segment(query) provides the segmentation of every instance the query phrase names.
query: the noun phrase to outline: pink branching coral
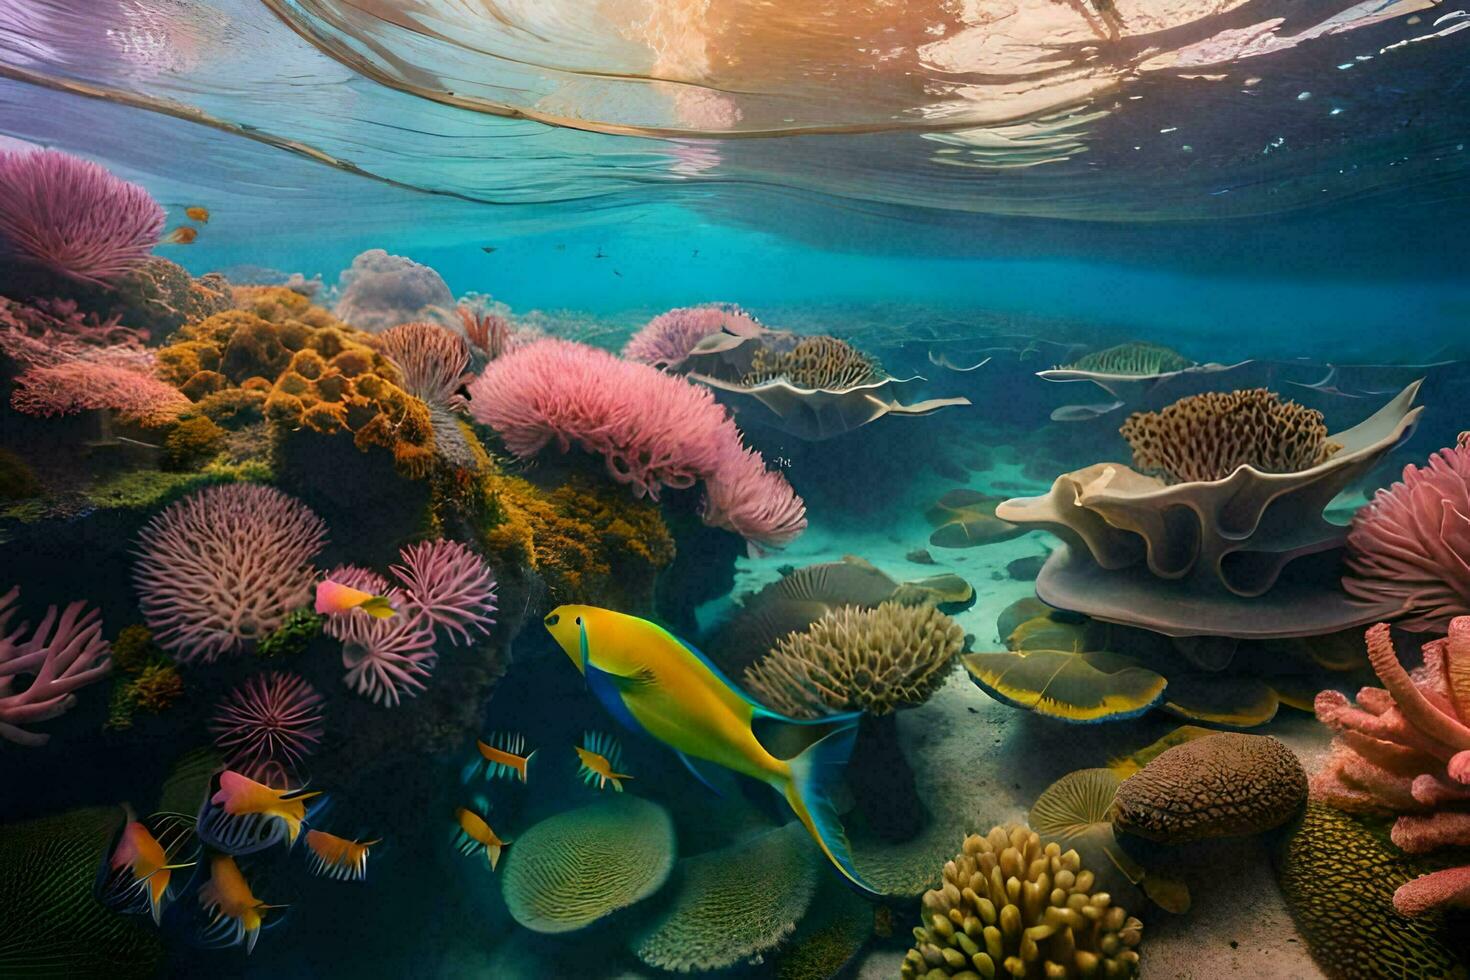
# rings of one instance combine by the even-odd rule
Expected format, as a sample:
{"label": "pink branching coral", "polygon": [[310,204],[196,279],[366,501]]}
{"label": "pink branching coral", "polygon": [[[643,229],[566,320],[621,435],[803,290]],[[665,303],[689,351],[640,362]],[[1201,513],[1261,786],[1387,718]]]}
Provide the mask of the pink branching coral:
{"label": "pink branching coral", "polygon": [[760,329],[756,320],[737,306],[724,304],[706,304],[699,306],[673,309],[655,317],[629,339],[622,351],[623,358],[665,369],[677,368],[682,364],[699,341],[728,327],[734,334]]}
{"label": "pink branching coral", "polygon": [[228,766],[254,778],[272,764],[293,769],[316,747],[323,736],[321,706],[325,698],[297,674],[273,671],[252,676],[220,702],[209,724],[216,746],[223,752]]}
{"label": "pink branching coral", "polygon": [[378,347],[403,373],[405,390],[431,405],[447,406],[454,402],[470,362],[470,349],[465,339],[438,324],[420,321],[397,325],[378,335]]}
{"label": "pink branching coral", "polygon": [[1407,629],[1424,632],[1443,630],[1452,617],[1470,613],[1470,447],[1462,440],[1460,445],[1434,453],[1424,467],[1406,466],[1401,481],[1381,491],[1354,518],[1347,542],[1347,571],[1342,584],[1351,595],[1375,602],[1389,599],[1401,603],[1409,615],[1397,624]]}
{"label": "pink branching coral", "polygon": [[[28,640],[23,640],[29,624],[23,622],[12,632],[6,632],[10,620],[16,612],[19,587],[0,596],[0,738],[25,746],[45,745],[50,736],[31,732],[21,726],[57,718],[75,705],[77,690],[105,676],[111,669],[110,647],[103,637],[100,613],[95,609],[87,610],[83,601],[72,602],[58,615],[57,607],[51,606]],[[21,690],[15,690],[17,678],[29,678]]]}
{"label": "pink branching coral", "polygon": [[[1328,762],[1311,780],[1312,795],[1320,801],[1345,810],[1399,813],[1391,834],[1393,842],[1408,853],[1423,853],[1447,846],[1470,846],[1470,615],[1451,620],[1448,636],[1423,646],[1424,665],[1411,673],[1400,664],[1387,623],[1372,627],[1366,637],[1370,661],[1384,688],[1366,687],[1358,693],[1355,705],[1337,691],[1321,691],[1314,702],[1318,719],[1338,733]],[[1435,906],[1470,906],[1470,865],[1422,876],[1400,887],[1393,898],[1400,913],[1413,916]]]}
{"label": "pink branching coral", "polygon": [[149,374],[131,368],[88,358],[74,360],[50,366],[28,368],[15,379],[11,400],[12,407],[24,414],[43,417],[74,414],[87,410],[109,410],[117,412],[122,420],[154,427],[169,422],[191,406],[191,402],[175,388]]}
{"label": "pink branching coral", "polygon": [[133,580],[142,611],[156,642],[181,662],[214,660],[222,654],[238,652],[280,626],[289,612],[310,604],[317,573],[310,563],[325,543],[326,529],[321,519],[300,501],[276,489],[260,485],[234,484],[205,488],[171,505],[140,531]]}
{"label": "pink branching coral", "polygon": [[397,589],[389,589],[387,580],[371,570],[355,566],[341,566],[329,573],[328,578],[341,584],[375,594],[386,595],[397,613],[387,619],[378,619],[359,609],[328,616],[322,631],[343,643],[344,682],[359,694],[385,706],[397,706],[402,696],[412,696],[425,688],[424,682],[437,663],[434,631],[425,619],[409,607],[405,596]]}
{"label": "pink branching coral", "polygon": [[40,300],[27,304],[0,296],[0,354],[28,367],[53,366],[78,358],[90,358],[121,366],[132,366],[141,371],[152,371],[153,355],[144,345],[148,338],[147,331],[121,326],[116,319],[99,320],[95,316],[82,314],[73,300]]}
{"label": "pink branching coral", "polygon": [[470,387],[472,417],[496,430],[510,452],[525,460],[554,442],[563,453],[574,446],[602,456],[613,479],[631,485],[636,496],[657,499],[662,488],[688,489],[701,479],[710,482],[706,521],[756,536],[751,540],[771,544],[787,539],[802,505],[779,472],[766,475],[760,455],[743,448],[738,428],[708,390],[636,362],[623,360],[605,351],[569,341],[542,340],[492,362]]}
{"label": "pink branching coral", "polygon": [[392,573],[403,583],[410,611],[422,616],[430,626],[443,628],[456,646],[462,640],[468,644],[470,628],[484,635],[494,623],[496,588],[495,577],[483,559],[460,542],[442,539],[411,544],[399,553],[402,564],[392,566]]}
{"label": "pink branching coral", "polygon": [[106,285],[142,263],[159,241],[165,226],[165,211],[142,187],[122,180],[95,163],[55,150],[0,153],[0,250],[77,280]]}

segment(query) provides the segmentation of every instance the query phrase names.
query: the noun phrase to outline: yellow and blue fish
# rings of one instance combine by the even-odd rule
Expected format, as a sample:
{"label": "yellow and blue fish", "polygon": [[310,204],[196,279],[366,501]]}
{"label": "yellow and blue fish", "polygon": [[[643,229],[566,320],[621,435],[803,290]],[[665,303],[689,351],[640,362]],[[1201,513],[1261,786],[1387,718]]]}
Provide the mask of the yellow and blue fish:
{"label": "yellow and blue fish", "polygon": [[[592,606],[564,605],[552,611],[543,621],[547,629],[584,676],[592,693],[621,724],[633,731],[645,733],[673,748],[695,776],[709,785],[692,760],[705,760],[775,787],[837,870],[857,887],[873,892],[855,870],[841,824],[828,795],[851,755],[860,713],[838,715],[812,722],[789,718],[764,708],[746,695],[698,652],[653,622]],[[794,725],[837,726],[789,761],[772,755],[754,735],[753,726],[758,720]]]}

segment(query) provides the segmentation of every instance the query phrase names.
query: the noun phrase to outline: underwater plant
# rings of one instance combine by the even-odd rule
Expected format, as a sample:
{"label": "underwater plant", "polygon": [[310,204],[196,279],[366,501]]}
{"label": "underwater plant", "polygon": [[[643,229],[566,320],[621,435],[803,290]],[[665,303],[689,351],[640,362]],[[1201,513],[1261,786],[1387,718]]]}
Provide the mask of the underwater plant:
{"label": "underwater plant", "polygon": [[307,607],[293,611],[287,615],[280,626],[260,639],[256,647],[256,655],[265,658],[279,658],[292,657],[304,652],[312,641],[322,633],[324,618]]}
{"label": "underwater plant", "polygon": [[401,564],[392,566],[391,570],[403,585],[408,614],[424,619],[429,626],[444,629],[453,645],[470,642],[470,630],[485,635],[494,623],[496,581],[492,571],[483,559],[460,542],[443,539],[408,544],[400,553]]}
{"label": "underwater plant", "polygon": [[1105,893],[1094,892],[1094,873],[1083,868],[1077,852],[1043,841],[1035,832],[1016,826],[997,826],[984,836],[973,834],[965,838],[961,852],[945,866],[942,887],[925,893],[922,900],[922,925],[914,929],[915,945],[905,956],[901,969],[902,980],[934,980],[954,976],[1130,977],[1137,974],[1142,925]]}
{"label": "underwater plant", "polygon": [[1406,465],[1401,480],[1375,494],[1370,503],[1355,514],[1348,537],[1343,587],[1347,592],[1367,601],[1391,600],[1401,604],[1407,614],[1395,624],[1418,632],[1443,631],[1453,617],[1470,614],[1470,523],[1470,433],[1464,433],[1456,446],[1433,453],[1424,466]]}
{"label": "underwater plant", "polygon": [[[404,612],[385,619],[380,619],[353,609],[347,613],[327,617],[322,631],[342,643],[342,661],[347,670],[343,681],[359,694],[387,707],[397,706],[402,696],[412,696],[425,688],[424,681],[437,663],[434,631],[422,617]],[[406,604],[401,590],[389,587],[387,579],[370,570],[354,566],[339,566],[328,573],[327,578],[348,587],[387,597],[395,609]]]}
{"label": "underwater plant", "polygon": [[228,766],[247,775],[258,775],[270,764],[280,765],[290,770],[298,766],[320,741],[323,734],[321,708],[324,698],[300,675],[277,671],[251,675],[219,703],[209,723],[216,747],[222,752]]}
{"label": "underwater plant", "polygon": [[400,324],[428,318],[434,314],[446,315],[455,305],[452,293],[440,275],[433,269],[405,257],[391,254],[382,249],[371,249],[358,254],[339,278],[337,299],[332,311],[336,317],[359,330],[376,333]]}
{"label": "underwater plant", "polygon": [[[99,610],[87,609],[85,601],[72,602],[58,615],[57,606],[51,606],[26,640],[29,623],[23,622],[7,634],[10,621],[18,610],[19,586],[0,596],[0,738],[29,748],[46,744],[50,735],[32,732],[23,727],[60,717],[76,703],[75,691],[104,677],[112,668],[109,645],[103,637]],[[17,681],[26,680],[26,684],[17,690]]]}
{"label": "underwater plant", "polygon": [[1184,370],[1195,363],[1172,349],[1148,342],[1133,341],[1089,353],[1068,365],[1059,365],[1055,370],[1083,371],[1118,375],[1149,376]]}
{"label": "underwater plant", "polygon": [[759,328],[755,318],[733,304],[710,303],[697,306],[672,309],[653,318],[628,339],[622,350],[622,358],[667,370],[678,370],[700,340],[727,329],[736,334]]}
{"label": "underwater plant", "polygon": [[750,366],[740,382],[748,388],[778,380],[785,381],[799,388],[842,391],[861,386],[884,377],[881,366],[871,358],[851,345],[835,337],[822,335],[800,339],[788,350],[780,350],[760,345],[753,353]]}
{"label": "underwater plant", "polygon": [[326,525],[300,501],[272,487],[250,484],[231,484],[204,488],[176,502],[155,517],[139,532],[133,576],[140,607],[155,642],[180,662],[213,661],[223,654],[237,653],[279,627],[289,613],[309,603],[317,572],[310,563],[326,542]]}
{"label": "underwater plant", "polygon": [[0,252],[80,282],[106,285],[141,264],[162,238],[166,217],[164,210],[143,188],[118,178],[99,165],[55,149],[0,153]]}
{"label": "underwater plant", "polygon": [[[1423,854],[1451,846],[1470,846],[1470,679],[1470,615],[1451,620],[1446,637],[1423,645],[1424,666],[1410,674],[1400,663],[1388,624],[1377,624],[1366,632],[1367,654],[1383,688],[1365,687],[1358,693],[1356,706],[1338,691],[1322,691],[1316,698],[1317,717],[1337,734],[1327,763],[1310,779],[1313,799],[1346,810],[1398,814],[1391,835],[1394,844],[1411,854]],[[1411,917],[1440,906],[1463,907],[1470,903],[1470,868],[1470,864],[1438,871],[1402,885],[1393,896],[1395,909]]]}

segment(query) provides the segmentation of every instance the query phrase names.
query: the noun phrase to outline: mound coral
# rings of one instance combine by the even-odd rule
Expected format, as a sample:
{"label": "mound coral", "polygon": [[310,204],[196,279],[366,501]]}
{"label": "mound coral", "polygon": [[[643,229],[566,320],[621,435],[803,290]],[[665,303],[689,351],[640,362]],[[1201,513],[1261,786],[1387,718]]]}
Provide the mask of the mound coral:
{"label": "mound coral", "polygon": [[503,898],[512,917],[522,926],[540,933],[564,933],[583,928],[656,892],[665,883],[676,862],[674,826],[666,810],[656,804],[625,794],[592,805],[553,816],[532,826],[511,846],[501,878]]}
{"label": "mound coral", "polygon": [[1056,370],[1084,371],[1105,374],[1135,376],[1150,376],[1180,371],[1192,366],[1193,362],[1172,349],[1148,342],[1133,341],[1087,354],[1071,364],[1060,366]]}
{"label": "mound coral", "polygon": [[152,519],[139,534],[133,578],[142,611],[156,642],[181,662],[214,660],[222,654],[237,653],[281,625],[288,613],[308,603],[317,577],[311,561],[325,543],[326,525],[303,503],[273,488],[258,485],[234,484],[205,488],[177,502]]}
{"label": "mound coral", "polygon": [[1208,392],[1183,398],[1160,411],[1132,413],[1119,431],[1133,449],[1134,465],[1142,472],[1158,473],[1169,483],[1205,482],[1223,479],[1245,465],[1264,473],[1296,473],[1317,466],[1343,447],[1329,440],[1322,414],[1293,402],[1282,402],[1280,396],[1263,388],[1228,392]]}
{"label": "mound coral", "polygon": [[392,566],[393,573],[403,584],[410,611],[424,618],[430,626],[444,629],[454,645],[470,642],[469,629],[485,635],[494,621],[496,586],[494,575],[484,560],[460,542],[441,539],[410,544],[400,554],[401,565]]}
{"label": "mound coral", "polygon": [[706,523],[733,528],[755,544],[780,546],[805,527],[804,507],[780,474],[767,475],[760,454],[744,449],[733,421],[707,390],[635,362],[625,361],[595,348],[566,341],[542,340],[493,361],[470,387],[473,418],[494,428],[513,455],[530,459],[553,442],[564,452],[574,446],[602,456],[612,478],[633,487],[635,496],[657,498],[662,487],[687,488],[705,479],[709,496]]}
{"label": "mound coral", "polygon": [[1370,503],[1355,514],[1347,541],[1346,570],[1342,586],[1352,595],[1371,601],[1387,599],[1403,604],[1408,614],[1397,624],[1407,629],[1425,632],[1443,630],[1453,617],[1470,613],[1470,509],[1470,440],[1463,434],[1457,446],[1432,454],[1424,467],[1406,465],[1400,481],[1378,492]]}
{"label": "mound coral", "polygon": [[[323,632],[343,643],[342,663],[348,669],[343,681],[359,694],[383,706],[395,707],[403,696],[412,696],[424,689],[424,681],[437,663],[434,631],[422,617],[404,612],[386,619],[377,619],[357,609],[347,613],[328,617],[323,625]],[[339,566],[326,576],[343,585],[375,594],[386,595],[395,609],[404,609],[407,601],[398,589],[389,588],[387,580],[371,570],[353,566]]]}
{"label": "mound coral", "polygon": [[1405,884],[1426,870],[1420,861],[1396,851],[1384,834],[1322,803],[1308,802],[1301,824],[1284,840],[1278,862],[1278,879],[1289,910],[1317,963],[1331,980],[1374,980],[1385,977],[1466,978],[1465,966],[1454,952],[1441,915],[1433,912],[1410,918],[1395,910],[1394,896]]}
{"label": "mound coral", "polygon": [[143,188],[115,176],[99,165],[53,149],[27,152],[0,153],[0,250],[20,261],[34,263],[60,275],[104,286],[142,263],[163,235],[165,211]]}
{"label": "mound coral", "polygon": [[923,925],[914,929],[915,945],[906,955],[900,971],[903,980],[914,980],[961,976],[1131,977],[1137,974],[1142,925],[1103,893],[1093,893],[1094,874],[1083,868],[1075,850],[1063,852],[1057,843],[1043,844],[1036,833],[1015,826],[993,828],[987,836],[969,835],[958,855],[944,867],[943,887],[926,892],[922,899]]}
{"label": "mound coral", "polygon": [[[104,677],[111,669],[108,643],[103,639],[100,613],[79,600],[70,604],[58,615],[57,607],[52,605],[27,640],[23,640],[30,624],[23,622],[11,633],[5,632],[18,607],[19,586],[0,596],[0,738],[30,747],[44,745],[51,736],[30,732],[21,726],[54,719],[69,710],[76,702],[75,691]],[[21,677],[29,680],[19,691],[16,684]]]}
{"label": "mound coral", "polygon": [[381,249],[372,249],[359,254],[339,278],[339,294],[332,313],[357,329],[372,332],[380,332],[399,324],[424,319],[435,313],[446,313],[455,306],[453,297],[447,285],[435,270],[402,256],[392,255]]}
{"label": "mound coral", "polygon": [[398,368],[404,379],[402,387],[412,395],[432,405],[450,406],[470,364],[470,349],[464,338],[437,324],[420,321],[400,324],[378,334],[378,347]]}
{"label": "mound coral", "polygon": [[1293,752],[1275,738],[1239,733],[1217,733],[1171,747],[1121,783],[1116,794],[1115,828],[1148,840],[1177,844],[1219,837],[1252,835],[1276,828],[1295,816],[1307,796],[1307,775]]}
{"label": "mound coral", "polygon": [[745,671],[745,684],[752,694],[773,709],[797,718],[813,718],[854,709],[878,715],[925,702],[945,681],[964,642],[963,629],[931,605],[907,606],[888,601],[871,610],[848,607],[829,613],[804,632],[788,635],[771,653]]}
{"label": "mound coral", "polygon": [[630,940],[633,951],[643,963],[660,969],[685,973],[718,970],[761,956],[790,936],[808,909],[820,879],[820,858],[799,821],[787,825],[730,846],[685,859],[678,864],[677,887],[660,915]]}
{"label": "mound coral", "polygon": [[[1337,691],[1321,691],[1316,700],[1317,717],[1339,734],[1327,763],[1311,780],[1312,798],[1343,809],[1399,814],[1393,828],[1392,841],[1409,853],[1426,853],[1447,846],[1470,846],[1470,615],[1451,620],[1448,636],[1423,646],[1424,665],[1411,674],[1400,663],[1387,624],[1376,625],[1365,634],[1370,661],[1384,688],[1365,687],[1358,693],[1356,706]],[[1469,865],[1440,871],[1404,885],[1394,896],[1394,905],[1402,914],[1417,915],[1434,906],[1470,906],[1470,869]]]}
{"label": "mound coral", "polygon": [[221,701],[209,723],[216,747],[223,753],[228,766],[247,775],[257,774],[273,763],[294,770],[316,746],[323,736],[321,706],[324,699],[306,680],[295,674],[273,671],[268,673],[253,675]]}
{"label": "mound coral", "polygon": [[779,350],[762,346],[754,351],[749,369],[742,379],[742,384],[751,387],[778,380],[784,380],[800,388],[843,391],[883,378],[881,367],[865,354],[840,339],[828,336],[802,338],[789,350]]}
{"label": "mound coral", "polygon": [[667,370],[680,368],[699,341],[711,335],[727,330],[739,334],[759,327],[754,318],[733,304],[706,304],[700,306],[672,309],[653,318],[627,341],[622,351],[623,358]]}

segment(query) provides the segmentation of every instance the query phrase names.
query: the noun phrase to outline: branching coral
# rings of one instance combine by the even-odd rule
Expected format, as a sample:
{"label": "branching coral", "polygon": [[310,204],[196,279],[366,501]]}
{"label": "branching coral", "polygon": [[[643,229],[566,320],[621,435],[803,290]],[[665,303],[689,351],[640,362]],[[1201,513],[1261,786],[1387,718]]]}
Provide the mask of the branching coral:
{"label": "branching coral", "polygon": [[1059,366],[1058,370],[1084,371],[1105,374],[1136,376],[1150,376],[1180,371],[1192,366],[1193,362],[1169,348],[1146,342],[1134,341],[1090,353],[1069,365]]}
{"label": "branching coral", "polygon": [[423,618],[405,611],[406,599],[398,589],[389,589],[387,579],[370,570],[353,566],[341,566],[328,573],[328,578],[343,585],[375,594],[386,595],[398,613],[386,619],[378,619],[356,609],[326,618],[322,631],[343,643],[344,682],[359,694],[387,707],[397,706],[402,696],[412,696],[425,688],[424,682],[437,663],[434,631]]}
{"label": "branching coral", "polygon": [[221,750],[229,767],[253,777],[272,764],[294,770],[316,746],[323,736],[321,706],[324,699],[310,684],[298,675],[277,671],[253,675],[220,702],[209,724],[216,746]]}
{"label": "branching coral", "polygon": [[742,379],[742,384],[751,387],[781,379],[800,388],[840,391],[857,387],[882,378],[883,374],[878,364],[860,351],[843,341],[829,336],[817,336],[800,339],[790,350],[778,350],[762,346],[754,351],[750,368]]}
{"label": "branching coral", "polygon": [[74,414],[87,410],[114,410],[125,421],[134,421],[149,427],[162,425],[177,418],[191,404],[177,389],[133,368],[89,359],[78,359],[51,366],[31,367],[17,377],[11,399],[12,407],[24,414],[42,417]]}
{"label": "branching coral", "polygon": [[1157,412],[1133,413],[1119,431],[1132,447],[1135,466],[1142,471],[1160,473],[1170,483],[1204,482],[1223,479],[1244,465],[1265,473],[1292,473],[1310,469],[1324,461],[1342,447],[1328,440],[1322,414],[1293,402],[1282,402],[1279,395],[1262,388],[1229,392],[1209,392],[1186,397]]}
{"label": "branching coral", "polygon": [[165,222],[165,211],[142,187],[122,180],[95,163],[55,150],[0,153],[0,249],[15,258],[80,281],[105,285],[142,263],[161,238]]}
{"label": "branching coral", "polygon": [[237,484],[205,488],[173,504],[140,531],[133,578],[141,609],[157,643],[182,663],[198,659],[210,662],[222,654],[237,652],[280,626],[288,613],[308,603],[317,575],[310,562],[325,542],[325,524],[301,502],[271,487]]}
{"label": "branching coral", "polygon": [[730,327],[732,334],[759,328],[754,318],[734,304],[706,304],[700,306],[672,309],[653,318],[627,341],[622,351],[623,358],[668,370],[680,367],[700,340]]}
{"label": "branching coral", "polygon": [[1063,852],[1057,843],[1042,844],[1039,835],[1020,827],[994,827],[987,836],[969,835],[961,852],[945,866],[943,887],[925,893],[922,902],[924,924],[914,930],[916,942],[900,967],[903,980],[932,980],[954,976],[1130,977],[1137,975],[1142,924],[1103,893],[1093,893],[1094,873],[1083,868],[1075,850]]}
{"label": "branching coral", "polygon": [[[1387,624],[1374,625],[1366,634],[1369,659],[1384,688],[1365,687],[1358,693],[1356,706],[1337,691],[1322,691],[1316,698],[1317,717],[1339,734],[1326,765],[1310,780],[1313,798],[1342,809],[1397,813],[1392,841],[1409,853],[1425,853],[1448,845],[1470,846],[1470,615],[1451,620],[1448,636],[1423,646],[1424,665],[1410,674],[1400,663]],[[1403,914],[1414,915],[1436,906],[1470,907],[1470,866],[1436,872],[1402,886],[1394,896],[1395,907]]]}
{"label": "branching coral", "polygon": [[1443,630],[1452,617],[1470,613],[1470,448],[1463,436],[1458,446],[1433,453],[1424,467],[1406,465],[1400,482],[1378,492],[1369,505],[1356,512],[1347,541],[1347,569],[1342,585],[1352,595],[1372,601],[1388,599],[1401,603],[1409,614],[1398,624],[1414,631]]}
{"label": "branching coral", "polygon": [[775,650],[745,671],[746,686],[763,703],[795,718],[813,718],[848,710],[862,710],[877,716],[925,702],[943,683],[964,643],[963,629],[932,606],[906,606],[887,601],[874,609],[845,608],[829,613],[804,632],[794,633],[779,642]]}
{"label": "branching coral", "polygon": [[[19,586],[0,596],[0,738],[25,746],[44,745],[51,736],[32,732],[20,726],[55,719],[75,705],[75,691],[104,677],[111,668],[108,643],[103,637],[99,612],[80,601],[71,603],[58,615],[57,607],[51,606],[28,639],[23,639],[30,624],[22,622],[12,633],[5,632],[18,607]],[[16,683],[21,677],[30,679],[17,691]]]}
{"label": "branching coral", "polygon": [[401,564],[392,567],[392,572],[403,585],[410,613],[422,617],[430,626],[445,629],[453,645],[470,642],[470,631],[485,635],[494,623],[496,584],[492,571],[482,558],[460,542],[440,539],[410,544],[400,552]]}

